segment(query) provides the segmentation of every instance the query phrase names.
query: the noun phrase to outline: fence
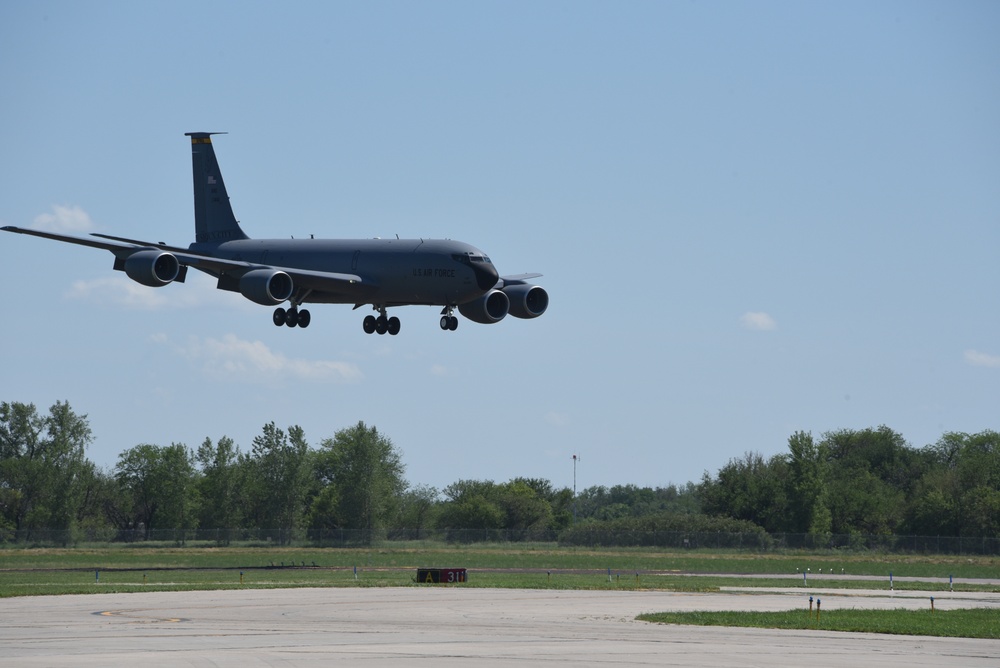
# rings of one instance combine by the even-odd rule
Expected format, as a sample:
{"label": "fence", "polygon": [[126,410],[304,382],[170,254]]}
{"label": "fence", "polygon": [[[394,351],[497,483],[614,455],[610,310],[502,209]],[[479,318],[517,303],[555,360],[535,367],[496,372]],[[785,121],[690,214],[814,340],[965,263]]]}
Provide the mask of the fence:
{"label": "fence", "polygon": [[374,532],[362,530],[330,529],[310,534],[303,529],[273,528],[158,530],[120,530],[111,528],[63,530],[38,529],[0,532],[0,546],[161,543],[183,545],[191,543],[232,544],[259,546],[303,545],[341,548],[407,541],[431,541],[455,543],[516,543],[539,542],[586,547],[654,547],[670,549],[714,549],[763,552],[793,550],[817,551],[830,550],[931,554],[1000,555],[1000,536],[968,537],[838,534],[788,534],[658,531],[616,531],[583,525],[558,532],[550,530],[414,529],[390,529]]}

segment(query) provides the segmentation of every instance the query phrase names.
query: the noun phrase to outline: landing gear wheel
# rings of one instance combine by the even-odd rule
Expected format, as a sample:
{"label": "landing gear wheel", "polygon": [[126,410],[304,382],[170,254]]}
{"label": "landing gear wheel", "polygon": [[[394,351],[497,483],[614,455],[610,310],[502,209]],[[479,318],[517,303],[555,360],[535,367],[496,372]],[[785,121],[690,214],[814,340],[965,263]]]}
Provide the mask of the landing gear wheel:
{"label": "landing gear wheel", "polygon": [[369,315],[364,318],[363,324],[363,328],[366,334],[371,334],[376,331],[377,323],[376,319],[373,315]]}
{"label": "landing gear wheel", "polygon": [[455,306],[451,305],[447,305],[441,312],[441,318],[439,322],[441,329],[445,331],[453,331],[457,330],[458,324],[458,318],[453,315]]}
{"label": "landing gear wheel", "polygon": [[307,310],[304,309],[298,312],[298,325],[300,328],[304,328],[308,327],[311,321],[311,313]]}
{"label": "landing gear wheel", "polygon": [[376,327],[375,331],[380,335],[384,335],[388,329],[388,321],[385,315],[381,315],[376,320]]}
{"label": "landing gear wheel", "polygon": [[401,326],[400,321],[397,317],[390,317],[387,322],[387,330],[388,334],[394,336],[398,334]]}
{"label": "landing gear wheel", "polygon": [[273,323],[279,327],[284,325],[286,320],[286,313],[285,308],[279,307],[274,310],[273,316]]}
{"label": "landing gear wheel", "polygon": [[293,328],[298,325],[299,317],[298,309],[290,309],[286,312],[285,323],[289,328]]}

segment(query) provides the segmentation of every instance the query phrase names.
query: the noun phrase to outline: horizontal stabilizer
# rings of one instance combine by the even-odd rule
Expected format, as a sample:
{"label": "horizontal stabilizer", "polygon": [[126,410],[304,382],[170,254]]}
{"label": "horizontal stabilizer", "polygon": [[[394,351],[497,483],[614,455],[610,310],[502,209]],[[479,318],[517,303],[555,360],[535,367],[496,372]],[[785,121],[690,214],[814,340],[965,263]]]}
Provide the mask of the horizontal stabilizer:
{"label": "horizontal stabilizer", "polygon": [[531,279],[537,278],[543,275],[539,273],[525,273],[521,274],[504,276],[500,278],[504,285],[509,285],[518,284]]}

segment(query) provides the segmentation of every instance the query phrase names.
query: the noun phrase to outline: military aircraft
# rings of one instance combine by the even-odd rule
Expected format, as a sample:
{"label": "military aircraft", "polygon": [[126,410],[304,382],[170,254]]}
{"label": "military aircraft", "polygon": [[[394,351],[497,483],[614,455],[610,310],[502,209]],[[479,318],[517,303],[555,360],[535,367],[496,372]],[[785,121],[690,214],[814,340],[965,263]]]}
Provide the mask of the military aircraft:
{"label": "military aircraft", "polygon": [[526,282],[541,275],[534,273],[500,277],[489,257],[479,249],[460,241],[421,239],[250,239],[243,231],[233,212],[211,140],[215,132],[188,132],[192,146],[195,220],[195,240],[187,249],[96,233],[85,237],[10,226],[2,230],[109,250],[115,257],[113,267],[144,286],[159,287],[185,280],[188,266],[218,278],[217,289],[242,293],[245,298],[264,306],[277,306],[272,317],[274,325],[305,328],[312,322],[309,310],[299,307],[308,303],[353,304],[355,309],[369,305],[379,314],[365,316],[362,329],[367,333],[398,335],[400,320],[387,314],[387,308],[406,305],[442,306],[440,329],[453,332],[459,326],[454,311],[475,322],[492,325],[509,314],[519,318],[534,318],[543,314],[548,307],[548,294],[542,287]]}

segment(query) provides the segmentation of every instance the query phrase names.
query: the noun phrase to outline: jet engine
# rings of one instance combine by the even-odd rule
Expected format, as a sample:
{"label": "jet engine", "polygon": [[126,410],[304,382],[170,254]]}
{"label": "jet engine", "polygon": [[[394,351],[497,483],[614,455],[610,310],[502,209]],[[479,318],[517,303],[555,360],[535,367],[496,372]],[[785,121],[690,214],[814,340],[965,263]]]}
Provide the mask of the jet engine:
{"label": "jet engine", "polygon": [[502,291],[508,296],[510,302],[509,313],[516,317],[526,319],[538,317],[546,311],[548,304],[548,294],[541,286],[524,284],[505,286]]}
{"label": "jet engine", "polygon": [[279,304],[290,298],[294,289],[293,281],[287,273],[278,270],[261,268],[249,271],[240,278],[239,289],[244,297],[256,303],[267,306]]}
{"label": "jet engine", "polygon": [[460,313],[465,317],[473,321],[483,324],[492,324],[500,321],[506,316],[510,307],[510,301],[508,297],[503,291],[494,289],[475,300],[458,306]]}
{"label": "jet engine", "polygon": [[124,260],[124,270],[128,277],[143,285],[151,287],[161,287],[170,283],[179,277],[181,269],[179,262],[175,256],[167,252],[155,250],[142,250],[131,254]]}

